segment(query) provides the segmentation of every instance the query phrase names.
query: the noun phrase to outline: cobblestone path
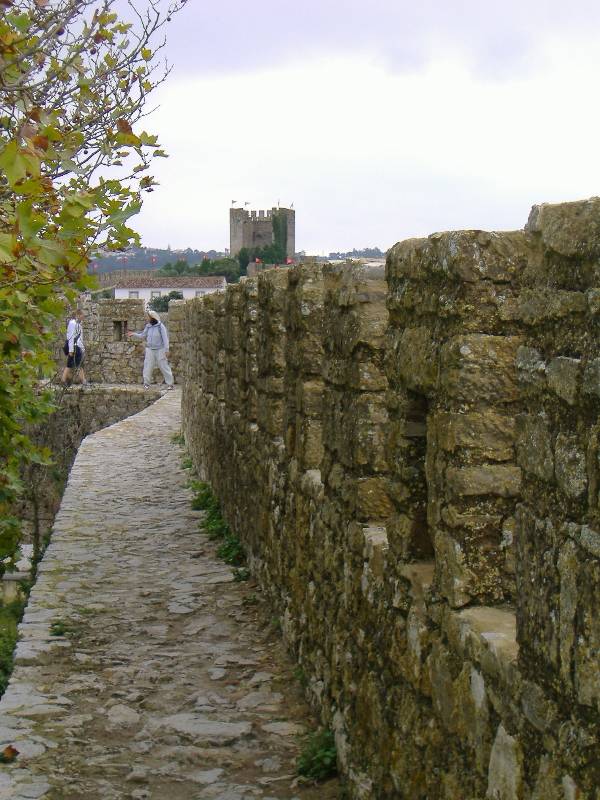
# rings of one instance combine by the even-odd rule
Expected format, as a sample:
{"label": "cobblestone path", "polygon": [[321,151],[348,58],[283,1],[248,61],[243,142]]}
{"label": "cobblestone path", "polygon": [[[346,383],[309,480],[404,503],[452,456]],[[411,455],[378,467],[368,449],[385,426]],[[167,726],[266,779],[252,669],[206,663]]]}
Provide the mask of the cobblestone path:
{"label": "cobblestone path", "polygon": [[293,680],[293,668],[249,583],[232,583],[232,570],[214,557],[214,548],[197,529],[198,512],[192,511],[179,448],[171,442],[179,427],[179,391],[168,394],[144,411],[83,440],[23,622],[13,678],[0,704],[0,750],[11,744],[20,752],[14,762],[0,766],[0,800],[110,800],[124,798],[159,800],[331,799],[339,795],[335,780],[321,787],[298,785],[294,778],[300,731],[315,724]]}

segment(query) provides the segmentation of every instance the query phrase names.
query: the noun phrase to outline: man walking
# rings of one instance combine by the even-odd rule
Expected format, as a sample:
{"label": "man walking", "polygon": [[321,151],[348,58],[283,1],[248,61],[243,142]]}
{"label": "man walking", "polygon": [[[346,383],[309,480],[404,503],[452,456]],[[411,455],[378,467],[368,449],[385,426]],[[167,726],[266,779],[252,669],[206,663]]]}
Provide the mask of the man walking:
{"label": "man walking", "polygon": [[171,368],[168,362],[169,348],[168,333],[157,312],[147,309],[146,314],[147,322],[142,332],[129,332],[128,335],[137,339],[145,340],[145,355],[143,371],[143,378],[144,388],[148,389],[152,380],[152,376],[155,368],[159,368],[167,384],[167,390],[174,390],[174,380]]}
{"label": "man walking", "polygon": [[82,365],[84,360],[85,349],[82,326],[84,315],[82,310],[78,309],[68,323],[64,350],[67,357],[67,363],[63,371],[62,380],[63,384],[70,385],[73,380],[73,371],[75,368],[75,373],[76,381],[85,384],[86,380]]}

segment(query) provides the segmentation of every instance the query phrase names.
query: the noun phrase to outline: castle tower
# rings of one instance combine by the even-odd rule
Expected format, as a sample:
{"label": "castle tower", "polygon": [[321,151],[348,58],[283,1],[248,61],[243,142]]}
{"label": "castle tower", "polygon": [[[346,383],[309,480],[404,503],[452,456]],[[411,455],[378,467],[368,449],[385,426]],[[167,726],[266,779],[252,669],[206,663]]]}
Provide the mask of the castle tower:
{"label": "castle tower", "polygon": [[241,208],[230,208],[230,257],[235,257],[243,247],[250,249],[270,245],[278,241],[283,244],[287,257],[293,258],[295,253],[295,210],[285,208],[272,208],[271,210],[247,211]]}

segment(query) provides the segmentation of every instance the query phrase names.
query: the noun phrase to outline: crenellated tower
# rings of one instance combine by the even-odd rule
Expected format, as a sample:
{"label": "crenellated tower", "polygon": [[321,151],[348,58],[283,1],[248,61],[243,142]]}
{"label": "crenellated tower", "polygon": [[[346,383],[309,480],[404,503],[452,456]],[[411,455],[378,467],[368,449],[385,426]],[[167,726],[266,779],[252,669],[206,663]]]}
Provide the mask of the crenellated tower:
{"label": "crenellated tower", "polygon": [[264,247],[281,240],[288,258],[293,258],[295,251],[295,210],[286,208],[273,208],[269,210],[249,211],[243,208],[230,208],[230,256],[235,257],[243,247],[250,248]]}

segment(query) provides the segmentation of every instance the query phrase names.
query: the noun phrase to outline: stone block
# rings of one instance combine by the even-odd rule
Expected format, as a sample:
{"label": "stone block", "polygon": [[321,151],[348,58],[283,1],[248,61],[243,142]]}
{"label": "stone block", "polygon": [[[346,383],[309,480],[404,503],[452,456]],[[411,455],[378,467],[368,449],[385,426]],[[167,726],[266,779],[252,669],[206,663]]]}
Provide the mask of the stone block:
{"label": "stone block", "polygon": [[403,279],[425,281],[441,277],[454,285],[457,279],[468,284],[483,280],[505,283],[518,273],[530,247],[523,232],[498,233],[466,230],[436,233],[425,239],[411,239],[397,244],[389,251],[387,261],[388,278],[392,284]]}
{"label": "stone block", "polygon": [[395,341],[390,356],[391,375],[408,388],[426,393],[434,389],[437,383],[439,366],[438,361],[438,345],[434,339],[431,329],[423,326],[414,328],[406,328]]}
{"label": "stone block", "polygon": [[323,454],[322,427],[319,421],[312,419],[305,419],[298,429],[296,454],[300,461],[302,468],[306,470],[319,469],[321,464]]}
{"label": "stone block", "polygon": [[498,727],[492,748],[489,765],[486,797],[490,800],[523,800],[524,796],[523,763],[523,754],[521,746],[516,738],[508,734],[501,723]]}
{"label": "stone block", "polygon": [[490,708],[484,675],[473,664],[467,661],[463,666],[459,675],[454,684],[455,703],[453,712],[455,720],[456,731],[461,740],[467,742],[475,755],[475,765],[478,772],[482,775],[486,775],[489,761],[492,739],[492,731],[490,723]]}
{"label": "stone block", "polygon": [[537,679],[554,674],[558,670],[559,638],[559,623],[556,612],[557,595],[559,588],[559,576],[556,563],[556,553],[559,541],[558,531],[550,519],[538,517],[525,504],[517,506],[515,539],[516,547],[517,613],[519,629],[519,635],[524,661],[528,663],[535,662],[537,671],[542,664],[546,665],[546,670],[538,674]]}
{"label": "stone block", "polygon": [[565,795],[553,759],[547,756],[543,756],[540,761],[540,764],[532,794],[531,800],[565,800]]}
{"label": "stone block", "polygon": [[575,257],[596,258],[600,257],[600,198],[595,197],[586,200],[559,204],[542,204],[533,206],[525,230],[540,237],[544,247],[566,257]]}
{"label": "stone block", "polygon": [[600,533],[586,525],[580,526],[568,526],[569,528],[574,527],[577,531],[575,539],[579,545],[593,557],[600,559]]}
{"label": "stone block", "polygon": [[483,412],[439,412],[433,415],[429,426],[439,446],[449,453],[463,448],[474,451],[481,457],[497,461],[507,461],[514,457],[515,423],[512,416],[503,415],[491,408]]}
{"label": "stone block", "polygon": [[582,390],[584,394],[594,396],[592,397],[600,398],[600,358],[596,358],[589,361],[586,365],[583,376],[583,381]]}
{"label": "stone block", "polygon": [[441,593],[446,597],[452,607],[462,607],[471,601],[471,588],[477,585],[477,576],[468,566],[464,551],[458,541],[447,534],[438,530],[435,534],[436,575]]}
{"label": "stone block", "polygon": [[578,561],[577,570],[573,576],[577,582],[577,612],[575,620],[574,667],[574,678],[576,694],[579,703],[591,709],[594,715],[600,714],[600,671],[598,667],[598,655],[600,651],[600,615],[598,614],[597,601],[600,594],[600,560],[587,557],[580,550],[577,554]]}
{"label": "stone block", "polygon": [[452,658],[447,649],[439,642],[434,642],[428,662],[432,694],[433,706],[445,729],[450,732],[454,732],[456,727],[455,706],[457,700],[454,689],[454,681],[452,673]]}
{"label": "stone block", "polygon": [[304,416],[320,417],[322,412],[324,385],[321,380],[310,380],[312,381],[298,382],[296,392],[296,399],[297,407]]}
{"label": "stone block", "polygon": [[528,415],[518,415],[516,422],[517,438],[517,461],[524,471],[533,475],[546,482],[551,482],[554,478],[554,457],[550,430],[548,421],[545,417]]}
{"label": "stone block", "polygon": [[577,398],[581,371],[581,363],[580,359],[576,359],[564,357],[559,357],[552,359],[548,364],[547,369],[548,387],[572,407],[575,403]]}
{"label": "stone block", "polygon": [[[575,619],[578,603],[578,589],[579,567],[576,544],[568,539],[560,549],[558,560],[558,570],[560,581],[559,608],[559,648],[560,674],[565,687],[569,693],[572,689],[572,680],[575,637]],[[580,527],[572,525],[573,529]]]}
{"label": "stone block", "polygon": [[555,453],[555,472],[557,483],[569,498],[577,499],[583,496],[587,489],[587,477],[585,452],[580,446],[578,437],[560,433],[556,436]]}
{"label": "stone block", "polygon": [[284,428],[283,420],[284,418],[284,406],[283,401],[273,399],[268,401],[264,396],[258,400],[258,417],[259,425],[271,436],[275,436],[282,435]]}
{"label": "stone block", "polygon": [[390,499],[389,484],[389,480],[384,477],[369,477],[356,480],[357,498],[357,514],[361,520],[384,520],[392,515],[394,508]]}
{"label": "stone block", "polygon": [[484,401],[503,402],[511,402],[517,399],[519,394],[516,365],[516,352],[522,342],[518,336],[497,336],[478,334],[465,336],[457,336],[443,346],[441,352],[440,377],[440,387],[449,397],[466,402],[480,402]]}
{"label": "stone block", "polygon": [[385,527],[379,526],[367,526],[363,528],[364,543],[363,554],[369,583],[373,581],[381,585],[383,581],[386,571],[386,559],[389,548],[387,534]]}
{"label": "stone block", "polygon": [[473,532],[481,534],[486,531],[491,532],[497,532],[502,526],[503,518],[499,515],[487,514],[475,509],[470,509],[466,511],[460,510],[455,506],[451,504],[442,507],[441,512],[441,520],[450,528],[463,528]]}
{"label": "stone block", "polygon": [[360,360],[353,360],[347,371],[348,386],[352,389],[372,392],[383,391],[388,388],[388,380],[382,365],[377,363],[372,358],[368,357]]}
{"label": "stone block", "polygon": [[543,733],[554,726],[558,717],[558,710],[555,704],[551,701],[542,688],[536,683],[529,681],[524,681],[521,694],[521,706],[523,713],[530,724],[541,733]]}
{"label": "stone block", "polygon": [[587,307],[586,295],[582,292],[576,291],[559,290],[554,288],[542,287],[533,289],[527,288],[522,290],[516,301],[516,306],[513,317],[528,326],[537,326],[544,323],[551,323],[567,318],[585,314]]}
{"label": "stone block", "polygon": [[521,485],[521,469],[513,465],[486,464],[472,467],[448,467],[446,471],[446,480],[448,493],[452,496],[470,496],[489,495],[503,497],[519,497]]}
{"label": "stone block", "polygon": [[[427,622],[426,608],[422,601],[411,602],[408,612],[405,625],[398,624],[393,645],[393,656],[404,679],[413,687],[429,696],[431,692],[430,676],[424,662],[424,655],[427,653],[431,638]],[[411,601],[406,597],[406,603]]]}
{"label": "stone block", "polygon": [[501,526],[502,532],[502,537],[500,547],[504,552],[505,558],[505,571],[512,576],[515,574],[515,549],[514,540],[516,528],[516,522],[515,518],[511,516],[504,519]]}
{"label": "stone block", "polygon": [[600,288],[592,288],[587,290],[586,294],[586,298],[588,303],[588,307],[591,314],[596,315],[600,312]]}
{"label": "stone block", "polygon": [[386,434],[386,427],[388,420],[387,409],[385,408],[383,396],[379,394],[361,393],[353,401],[349,410],[350,416],[348,428],[351,433],[352,449],[351,457],[353,465],[368,465],[376,472],[385,472],[388,467],[385,454]]}

